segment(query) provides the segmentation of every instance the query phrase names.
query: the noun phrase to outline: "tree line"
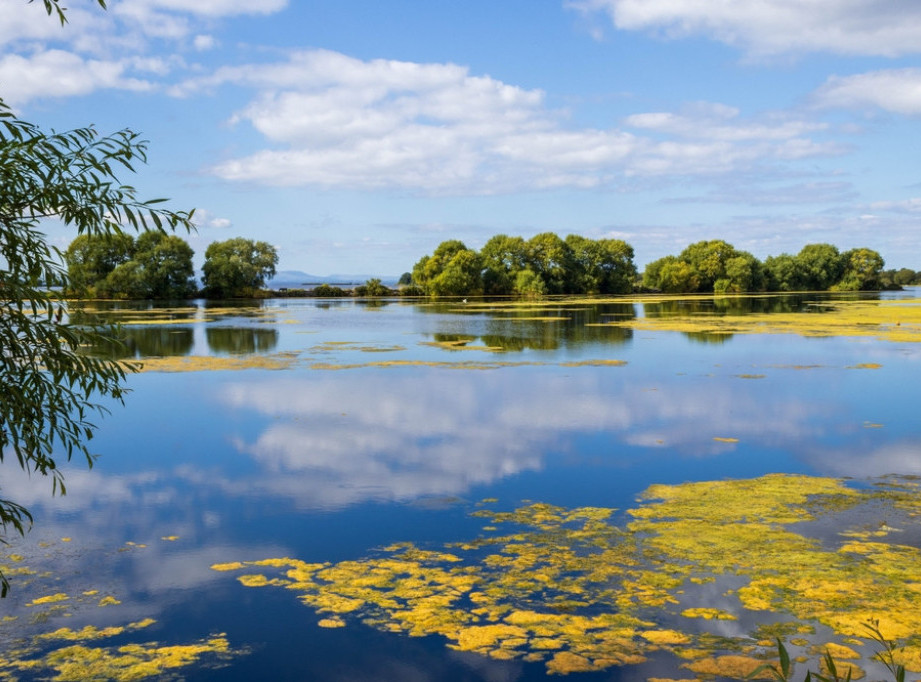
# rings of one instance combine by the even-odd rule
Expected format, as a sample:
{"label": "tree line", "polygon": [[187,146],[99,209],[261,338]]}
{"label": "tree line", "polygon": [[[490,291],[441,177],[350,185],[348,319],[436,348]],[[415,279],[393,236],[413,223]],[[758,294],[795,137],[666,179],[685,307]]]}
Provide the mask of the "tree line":
{"label": "tree line", "polygon": [[633,248],[623,240],[611,239],[593,240],[573,233],[564,238],[546,231],[526,240],[519,236],[497,235],[488,240],[479,251],[467,248],[459,239],[442,242],[431,255],[423,256],[413,267],[410,280],[415,293],[436,296],[504,295],[538,296],[548,294],[623,294],[632,292],[637,275]]}
{"label": "tree line", "polygon": [[203,269],[203,288],[199,289],[194,273],[193,250],[182,237],[157,230],[141,232],[136,238],[122,230],[99,234],[84,233],[76,237],[63,254],[67,269],[65,294],[77,297],[143,299],[183,299],[201,295],[211,298],[251,297],[257,294],[274,274],[278,260],[277,249],[266,242],[237,238],[211,243],[206,249]]}
{"label": "tree line", "polygon": [[806,244],[796,255],[784,253],[761,260],[723,240],[705,240],[691,244],[677,255],[670,255],[651,262],[640,275],[633,261],[634,249],[623,240],[609,239],[592,240],[578,235],[569,235],[564,239],[548,231],[528,239],[499,235],[490,239],[480,251],[469,249],[459,240],[443,241],[431,255],[423,256],[401,280],[404,293],[435,296],[510,295],[537,296],[548,294],[624,294],[640,291],[672,293],[719,293],[817,291],[850,291],[896,289],[904,285],[921,284],[921,273],[908,268],[884,270],[884,260],[876,251],[863,247],[842,251],[829,243]]}
{"label": "tree line", "polygon": [[767,257],[763,263],[749,252],[739,250],[723,240],[708,240],[691,244],[676,256],[670,255],[648,264],[641,279],[643,288],[671,293],[707,292],[722,293],[765,291],[775,292],[796,291],[845,291],[878,290],[883,288],[883,258],[874,250],[861,247],[842,252],[831,244],[821,243],[805,245],[796,255],[784,254]]}

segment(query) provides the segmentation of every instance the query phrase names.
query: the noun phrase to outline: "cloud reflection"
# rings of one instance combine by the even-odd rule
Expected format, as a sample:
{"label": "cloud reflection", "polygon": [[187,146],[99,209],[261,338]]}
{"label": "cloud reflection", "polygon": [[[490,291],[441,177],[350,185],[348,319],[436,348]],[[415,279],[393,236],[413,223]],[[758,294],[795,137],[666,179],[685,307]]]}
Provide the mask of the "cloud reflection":
{"label": "cloud reflection", "polygon": [[569,451],[573,438],[589,436],[597,440],[606,451],[585,454],[630,458],[632,449],[662,446],[694,457],[727,453],[727,444],[713,442],[713,436],[729,436],[777,446],[821,435],[820,406],[793,399],[768,402],[740,382],[709,381],[704,401],[697,381],[674,382],[660,390],[647,390],[618,375],[621,369],[556,372],[519,372],[510,368],[492,372],[425,372],[421,374],[342,372],[331,378],[306,377],[229,385],[222,392],[222,399],[236,410],[255,411],[274,420],[254,439],[235,439],[235,447],[261,464],[263,473],[242,483],[247,490],[286,496],[302,508],[338,508],[367,500],[404,501],[431,495],[461,495],[477,485],[544,468],[548,455]]}

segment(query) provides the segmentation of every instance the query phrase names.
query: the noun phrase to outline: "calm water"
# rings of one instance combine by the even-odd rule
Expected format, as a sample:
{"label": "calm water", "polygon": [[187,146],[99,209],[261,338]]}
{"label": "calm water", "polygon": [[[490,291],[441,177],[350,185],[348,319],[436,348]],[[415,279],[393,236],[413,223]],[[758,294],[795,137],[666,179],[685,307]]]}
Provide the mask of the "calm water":
{"label": "calm water", "polygon": [[[670,306],[619,304],[491,313],[457,304],[359,303],[352,301],[272,300],[250,306],[168,308],[169,324],[142,324],[129,305],[122,315],[128,347],[121,355],[249,358],[252,353],[291,362],[286,370],[239,368],[233,370],[141,373],[131,377],[128,401],[103,420],[94,446],[100,457],[91,472],[76,462],[67,470],[68,495],[52,499],[47,481],[17,476],[8,465],[2,491],[34,511],[37,524],[27,540],[14,545],[31,569],[54,571],[51,582],[13,576],[13,594],[0,605],[1,614],[21,616],[1,630],[5,646],[36,628],[119,625],[152,617],[157,623],[116,642],[187,643],[222,632],[239,653],[219,668],[197,663],[176,671],[187,680],[535,680],[547,677],[543,664],[493,659],[446,648],[439,637],[414,638],[384,633],[355,621],[340,629],[317,628],[318,615],[285,589],[253,589],[210,567],[214,563],[284,557],[320,563],[362,558],[390,543],[409,540],[423,547],[475,538],[484,523],[470,514],[485,497],[498,509],[513,509],[527,499],[559,505],[629,508],[649,484],[753,477],[774,471],[861,479],[891,473],[921,475],[921,349],[905,344],[848,338],[804,338],[792,335],[711,337],[588,326],[606,320],[670,314]],[[652,676],[682,677],[674,658],[653,656],[647,664],[573,676],[577,679],[642,680]],[[50,590],[70,595],[69,606],[49,614],[50,624],[29,622],[30,601]],[[121,602],[102,610],[75,596],[97,589]],[[867,362],[881,365],[873,370],[848,369]],[[802,302],[791,298],[783,306],[796,310]]]}

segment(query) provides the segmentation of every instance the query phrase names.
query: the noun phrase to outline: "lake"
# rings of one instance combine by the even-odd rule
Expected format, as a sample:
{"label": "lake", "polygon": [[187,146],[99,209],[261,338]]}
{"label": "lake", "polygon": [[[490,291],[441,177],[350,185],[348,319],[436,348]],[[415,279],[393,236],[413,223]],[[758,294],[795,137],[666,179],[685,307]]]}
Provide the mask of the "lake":
{"label": "lake", "polygon": [[650,297],[529,302],[275,299],[248,303],[90,304],[72,316],[121,322],[125,346],[100,350],[145,365],[129,378],[128,400],[99,421],[93,469],[75,461],[66,468],[67,496],[51,497],[50,481],[19,474],[8,461],[2,491],[36,515],[32,532],[0,550],[0,564],[14,587],[0,606],[0,674],[19,679],[359,680],[541,680],[563,673],[575,680],[738,680],[776,652],[775,638],[816,663],[825,650],[877,680],[885,677],[869,627],[893,642],[909,671],[921,672],[921,303],[917,289],[879,296]]}

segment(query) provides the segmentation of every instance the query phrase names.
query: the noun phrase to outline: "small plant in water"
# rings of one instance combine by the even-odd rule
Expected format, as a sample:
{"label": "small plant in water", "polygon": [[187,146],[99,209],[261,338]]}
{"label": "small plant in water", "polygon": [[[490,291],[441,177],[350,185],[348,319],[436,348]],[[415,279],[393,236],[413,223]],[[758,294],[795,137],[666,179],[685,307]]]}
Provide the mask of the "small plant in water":
{"label": "small plant in water", "polygon": [[[866,626],[870,638],[882,648],[874,657],[881,662],[892,674],[894,682],[905,682],[905,668],[895,662],[894,654],[896,647],[894,643],[886,639],[879,630],[878,621],[870,621]],[[751,673],[746,679],[755,679],[763,673],[768,673],[778,682],[794,682],[793,671],[789,654],[782,641],[777,637],[778,664],[767,664],[760,666]],[[822,660],[823,672],[815,672],[807,670],[802,682],[852,682],[853,667],[849,666],[845,674],[839,673],[832,655],[827,651]]]}

